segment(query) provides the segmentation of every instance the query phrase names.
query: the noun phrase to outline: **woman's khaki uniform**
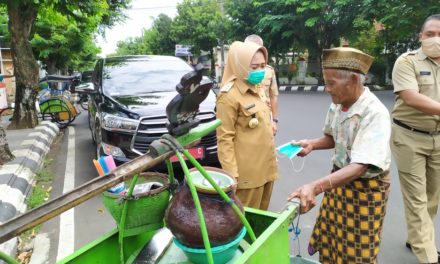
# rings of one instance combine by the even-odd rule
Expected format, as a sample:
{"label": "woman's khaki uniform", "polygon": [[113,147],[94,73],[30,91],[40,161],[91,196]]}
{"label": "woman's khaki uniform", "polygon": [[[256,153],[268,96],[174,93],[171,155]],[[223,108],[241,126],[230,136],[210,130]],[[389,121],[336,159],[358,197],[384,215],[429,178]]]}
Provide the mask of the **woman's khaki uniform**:
{"label": "woman's khaki uniform", "polygon": [[[277,178],[277,166],[270,114],[270,110],[265,101],[259,94],[257,86],[249,84],[246,80],[252,58],[257,51],[261,50],[267,59],[267,52],[265,48],[252,43],[234,42],[229,51],[228,59],[221,85],[220,93],[217,100],[217,117],[222,121],[222,125],[217,129],[218,155],[222,168],[231,173],[238,180],[237,195],[244,205],[265,210],[268,208],[274,180]],[[251,123],[258,119],[258,125],[252,128]]]}

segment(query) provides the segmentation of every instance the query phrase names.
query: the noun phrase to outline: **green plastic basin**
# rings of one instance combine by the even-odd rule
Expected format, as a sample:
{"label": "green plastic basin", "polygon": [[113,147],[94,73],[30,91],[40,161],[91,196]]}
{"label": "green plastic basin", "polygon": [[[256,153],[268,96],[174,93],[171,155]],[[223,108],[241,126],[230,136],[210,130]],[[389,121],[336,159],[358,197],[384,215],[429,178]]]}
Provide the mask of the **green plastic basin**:
{"label": "green plastic basin", "polygon": [[[214,263],[219,264],[223,264],[227,262],[234,257],[235,252],[238,248],[240,242],[246,234],[246,228],[243,228],[235,239],[229,243],[224,245],[213,247],[211,249],[214,261]],[[185,254],[190,261],[196,264],[204,264],[208,263],[206,252],[206,249],[202,248],[203,249],[197,248],[191,248],[184,245],[180,243],[177,239],[173,238],[174,243],[181,249],[182,249]]]}

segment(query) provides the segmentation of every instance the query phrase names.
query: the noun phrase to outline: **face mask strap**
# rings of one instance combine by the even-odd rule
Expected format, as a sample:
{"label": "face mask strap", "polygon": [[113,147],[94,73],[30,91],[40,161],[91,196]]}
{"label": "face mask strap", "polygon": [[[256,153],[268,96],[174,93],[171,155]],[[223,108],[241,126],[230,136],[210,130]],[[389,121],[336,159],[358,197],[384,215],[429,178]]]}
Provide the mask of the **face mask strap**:
{"label": "face mask strap", "polygon": [[299,168],[300,169],[295,169],[295,166],[293,161],[295,158],[295,156],[291,157],[293,158],[289,158],[291,164],[294,172],[297,173],[301,172],[302,171],[304,167],[305,161],[306,158],[304,157],[302,158],[302,162]]}
{"label": "face mask strap", "polygon": [[299,168],[300,169],[296,169],[293,161],[295,159],[296,155],[291,158],[288,157],[284,155],[278,154],[277,153],[277,158],[283,158],[281,159],[288,158],[291,164],[292,168],[295,173],[298,173],[302,171],[303,170],[306,158],[307,157],[303,157],[302,160],[301,164]]}

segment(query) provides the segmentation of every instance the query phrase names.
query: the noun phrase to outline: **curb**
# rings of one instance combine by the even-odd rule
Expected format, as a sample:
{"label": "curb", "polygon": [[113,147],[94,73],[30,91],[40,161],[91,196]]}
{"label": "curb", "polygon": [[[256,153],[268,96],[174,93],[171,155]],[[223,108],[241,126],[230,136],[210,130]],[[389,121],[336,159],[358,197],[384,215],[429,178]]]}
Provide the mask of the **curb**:
{"label": "curb", "polygon": [[[50,146],[55,138],[59,133],[59,129],[57,125],[48,121],[44,121],[34,128],[34,132],[29,133],[27,137],[23,139],[20,149],[13,151],[15,159],[5,164],[0,167],[0,224],[5,222],[11,219],[17,215],[25,212],[27,210],[25,200],[31,189],[36,173],[41,167],[45,155],[49,152]],[[14,238],[0,245],[0,251],[1,251],[11,256],[15,255],[17,242],[17,238]]]}
{"label": "curb", "polygon": [[[307,91],[320,92],[324,92],[325,88],[325,86],[321,85],[283,85],[279,87],[279,91],[282,92],[287,92],[302,91],[309,92]],[[364,85],[367,86],[372,91],[377,91],[388,90],[386,89],[388,88],[377,85]]]}
{"label": "curb", "polygon": [[280,92],[284,92],[301,91],[316,91],[323,92],[324,90],[324,86],[312,85],[287,85],[285,86],[280,86],[279,89]]}

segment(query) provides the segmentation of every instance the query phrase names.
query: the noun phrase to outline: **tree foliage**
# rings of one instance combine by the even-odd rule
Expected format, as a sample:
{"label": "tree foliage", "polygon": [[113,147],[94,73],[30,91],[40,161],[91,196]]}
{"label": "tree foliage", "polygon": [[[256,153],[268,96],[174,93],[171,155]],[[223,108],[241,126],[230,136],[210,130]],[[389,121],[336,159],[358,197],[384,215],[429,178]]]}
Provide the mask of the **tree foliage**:
{"label": "tree foliage", "polygon": [[153,25],[151,31],[152,31],[151,35],[151,40],[149,43],[150,48],[154,54],[170,55],[174,55],[175,46],[175,42],[171,36],[171,29],[173,20],[165,14],[159,14],[158,18],[154,19]]}
{"label": "tree foliage", "polygon": [[67,72],[74,70],[83,70],[89,68],[93,62],[99,50],[95,43],[94,35],[99,25],[99,16],[92,17],[87,20],[75,21],[51,8],[44,7],[40,9],[39,15],[36,22],[34,38],[31,41],[36,58],[41,61],[49,73],[56,73],[57,69]]}
{"label": "tree foliage", "polygon": [[116,55],[130,55],[145,54],[168,55],[174,55],[175,43],[171,36],[171,31],[172,19],[165,14],[161,14],[156,18],[154,19],[152,27],[149,29],[144,29],[142,36],[133,38],[129,38],[123,41],[118,42],[117,45]]}
{"label": "tree foliage", "polygon": [[[130,0],[94,0],[90,1],[72,0],[0,0],[0,5],[6,8],[8,15],[8,27],[10,35],[16,81],[16,91],[15,110],[9,128],[25,128],[37,126],[38,121],[35,104],[38,82],[38,66],[32,51],[31,40],[36,36],[34,44],[40,44],[40,49],[37,48],[37,55],[43,59],[50,60],[55,65],[60,65],[66,62],[77,63],[81,60],[90,56],[93,52],[92,42],[90,38],[81,39],[94,27],[97,31],[99,26],[110,26],[121,17],[120,9],[128,6]],[[66,54],[62,53],[70,44],[67,54],[72,55],[68,60],[64,60]],[[36,33],[37,23],[41,26],[42,32]],[[56,23],[45,21],[47,17],[55,19]],[[80,46],[91,49],[89,51],[81,50]],[[64,26],[65,31],[62,35],[59,30]]]}
{"label": "tree foliage", "polygon": [[213,49],[219,45],[225,37],[228,24],[220,12],[219,2],[215,0],[184,0],[183,2],[177,5],[177,16],[174,20],[171,29],[173,39],[180,44],[193,45],[193,55],[200,55],[202,50],[210,53],[211,65],[211,72],[214,72],[215,61],[213,54]]}
{"label": "tree foliage", "polygon": [[[231,24],[229,28],[227,36],[228,42],[232,43],[233,41],[238,40],[244,41],[245,37],[251,34],[259,34],[267,40],[266,36],[263,36],[260,31],[256,27],[260,20],[265,16],[265,11],[261,8],[256,8],[253,0],[224,0],[224,9],[227,17]],[[270,0],[270,2],[277,1],[275,0]]]}
{"label": "tree foliage", "polygon": [[217,0],[184,0],[182,3],[177,5],[177,17],[174,19],[171,30],[174,39],[179,40],[181,44],[193,45],[193,51],[199,55],[201,50],[208,51],[218,45],[218,38],[216,34],[218,30],[217,24],[221,24],[222,20]]}
{"label": "tree foliage", "polygon": [[232,23],[231,40],[241,40],[247,35],[253,33],[259,34],[265,40],[265,45],[272,55],[283,54],[290,51],[295,52],[307,50],[312,57],[319,60],[322,49],[340,45],[342,39],[348,40],[351,46],[361,48],[386,64],[391,65],[398,54],[419,47],[417,34],[424,19],[431,14],[440,13],[440,7],[438,0],[418,1],[404,0],[394,0],[387,1],[375,0],[261,0],[227,0],[225,5],[228,17]]}

